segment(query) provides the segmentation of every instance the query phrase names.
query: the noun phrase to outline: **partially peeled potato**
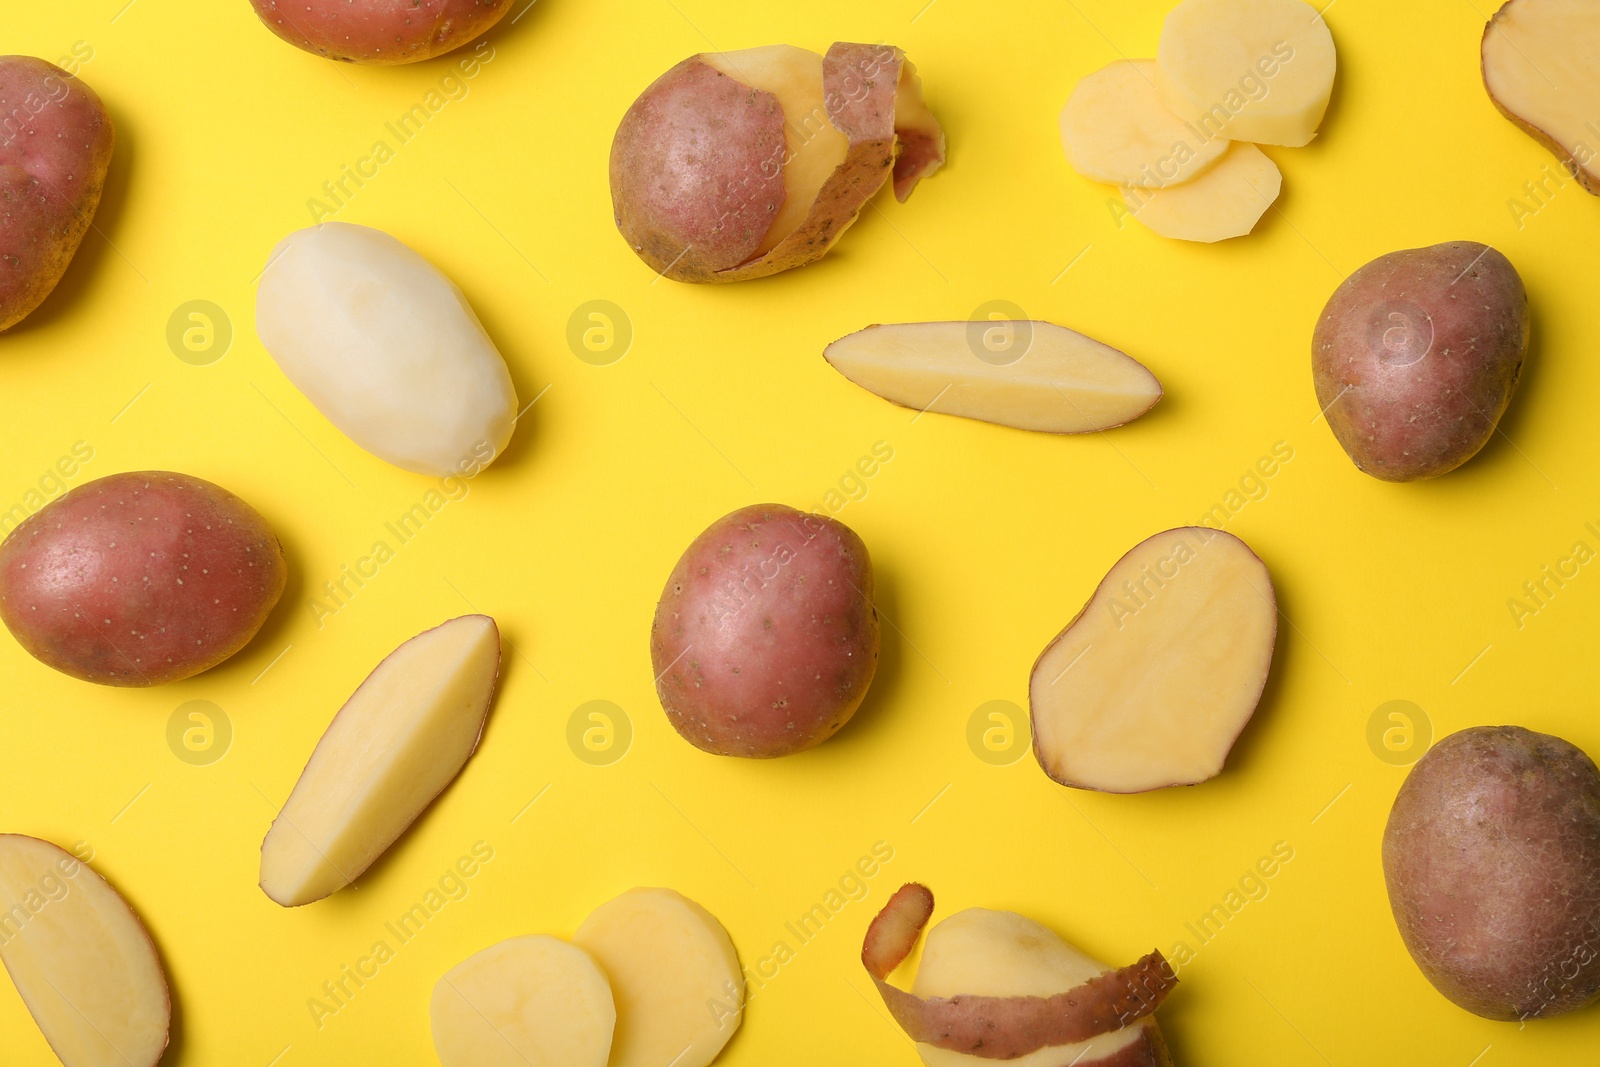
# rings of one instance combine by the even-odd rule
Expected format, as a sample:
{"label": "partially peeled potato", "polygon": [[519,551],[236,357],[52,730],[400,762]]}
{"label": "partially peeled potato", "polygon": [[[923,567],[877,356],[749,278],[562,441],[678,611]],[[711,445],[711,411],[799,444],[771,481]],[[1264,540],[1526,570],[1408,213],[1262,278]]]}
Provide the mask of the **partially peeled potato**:
{"label": "partially peeled potato", "polygon": [[944,161],[944,133],[922,99],[920,80],[902,50],[886,45],[835,43],[824,56],[787,44],[690,57],[669,70],[642,93],[622,118],[611,149],[610,179],[617,226],[634,251],[659,274],[684,282],[728,282],[762,277],[819,260],[891,176],[897,198],[903,202],[920,179],[934,172]]}

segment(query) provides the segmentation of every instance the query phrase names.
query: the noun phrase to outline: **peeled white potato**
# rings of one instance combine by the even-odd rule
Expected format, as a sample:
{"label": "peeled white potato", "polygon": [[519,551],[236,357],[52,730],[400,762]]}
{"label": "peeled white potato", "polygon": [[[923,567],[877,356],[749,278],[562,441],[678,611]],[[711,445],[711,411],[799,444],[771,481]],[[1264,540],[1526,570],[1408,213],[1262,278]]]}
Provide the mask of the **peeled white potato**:
{"label": "peeled white potato", "polygon": [[[1020,914],[984,909],[968,909],[945,918],[928,932],[911,992],[923,997],[986,996],[1021,996],[1048,997],[1072,990],[1112,968],[1079,952],[1049,929]],[[1133,1025],[1072,1044],[1047,1047],[1005,1062],[1016,1067],[1091,1067],[1116,1057],[1114,1067],[1171,1067],[1164,1041],[1153,1016],[1147,1016]],[[979,1067],[997,1062],[919,1042],[916,1049],[927,1067]]]}
{"label": "peeled white potato", "polygon": [[1159,533],[1131,549],[1106,575],[1086,605],[1038,658],[1029,681],[1035,755],[1048,776],[1064,785],[1120,794],[1203,782],[1220,772],[1232,745],[1253,714],[1264,687],[1273,654],[1277,617],[1275,594],[1265,565],[1243,542],[1229,533],[1191,526]]}
{"label": "peeled white potato", "polygon": [[[1117,350],[1067,328],[1043,321],[984,323],[955,321],[870,326],[830,344],[823,354],[830,364],[852,382],[899,405],[1024,429],[1058,433],[1081,433],[1117,427],[1147,412],[1162,396],[1161,384],[1142,364]],[[978,357],[986,330],[1008,330],[1008,343],[1022,349],[1023,330],[1031,337],[1022,356],[1005,365]]]}
{"label": "peeled white potato", "polygon": [[1498,10],[1487,26],[1481,44],[1483,79],[1492,101],[1505,116],[1557,156],[1588,192],[1600,194],[1600,43],[1600,6],[1590,0],[1511,0]]}
{"label": "peeled white potato", "polygon": [[260,886],[271,899],[287,908],[316,901],[353,882],[455,778],[477,746],[496,687],[500,650],[498,627],[487,615],[469,615],[448,621],[405,642],[379,664],[335,716],[262,844]]}
{"label": "peeled white potato", "polygon": [[442,1067],[607,1067],[616,1017],[611,988],[603,971],[584,950],[554,937],[534,935],[508,939],[481,951],[447,972],[435,986],[430,1008],[433,1042]]}
{"label": "peeled white potato", "polygon": [[1145,59],[1116,61],[1078,81],[1060,116],[1060,131],[1069,162],[1081,176],[1108,183],[1152,189],[1180,183],[1199,175],[1220,159],[1229,146],[1228,139],[1208,136],[1170,111],[1161,99],[1157,86],[1156,61]]}
{"label": "peeled white potato", "polygon": [[671,889],[635,888],[596,909],[579,928],[573,940],[596,959],[610,979],[618,1016],[609,1067],[704,1067],[713,1062],[740,1025],[745,991],[744,980],[736,951],[724,927],[704,908]]}
{"label": "peeled white potato", "polygon": [[1247,235],[1281,193],[1282,176],[1275,164],[1253,144],[1236,143],[1211,169],[1190,182],[1157,190],[1124,187],[1122,197],[1133,217],[1162,237],[1208,243]]}
{"label": "peeled white potato", "polygon": [[1183,0],[1166,16],[1157,54],[1161,95],[1170,109],[1208,135],[1261,144],[1303,146],[1315,136],[1331,96],[1337,62],[1333,38],[1317,9],[1301,0]]}
{"label": "peeled white potato", "polygon": [[165,974],[144,926],[122,897],[85,864],[53,844],[25,836],[0,834],[0,958],[42,1033],[65,1067],[154,1067],[168,1043],[171,1007]]}
{"label": "peeled white potato", "polygon": [[412,249],[380,230],[331,221],[288,235],[272,252],[257,291],[257,331],[265,348],[292,382],[339,429],[365,450],[401,468],[429,475],[475,474],[500,454],[510,440],[518,405],[507,367],[458,287]]}

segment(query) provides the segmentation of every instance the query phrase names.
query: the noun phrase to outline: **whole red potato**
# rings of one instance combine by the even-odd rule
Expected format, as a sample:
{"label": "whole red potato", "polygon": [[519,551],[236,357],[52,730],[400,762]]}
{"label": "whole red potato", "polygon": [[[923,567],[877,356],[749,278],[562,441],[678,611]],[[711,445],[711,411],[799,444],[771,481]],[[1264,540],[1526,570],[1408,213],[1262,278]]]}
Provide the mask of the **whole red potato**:
{"label": "whole red potato", "polygon": [[208,481],[180,474],[152,471],[112,475],[77,487],[19,524],[0,546],[0,617],[26,651],[54,669],[87,681],[116,686],[150,686],[189,677],[215,666],[237,652],[254,636],[285,589],[286,566],[280,543],[260,515],[241,499]]}
{"label": "whole red potato", "polygon": [[280,38],[308,52],[337,61],[377,65],[396,65],[420,61],[448,52],[475,39],[495,25],[510,9],[511,0],[250,0],[258,16]]}
{"label": "whole red potato", "polygon": [[774,504],[743,508],[717,521],[691,544],[670,574],[655,614],[651,646],[659,697],[672,725],[692,744],[714,754],[759,758],[784,756],[827,740],[854,715],[871,683],[879,650],[879,625],[872,599],[873,579],[868,550],[856,534],[838,521]]}
{"label": "whole red potato", "polygon": [[36,309],[60,281],[88,230],[101,198],[115,138],[110,117],[98,96],[75,76],[43,60],[28,56],[0,56],[0,331],[11,327]]}

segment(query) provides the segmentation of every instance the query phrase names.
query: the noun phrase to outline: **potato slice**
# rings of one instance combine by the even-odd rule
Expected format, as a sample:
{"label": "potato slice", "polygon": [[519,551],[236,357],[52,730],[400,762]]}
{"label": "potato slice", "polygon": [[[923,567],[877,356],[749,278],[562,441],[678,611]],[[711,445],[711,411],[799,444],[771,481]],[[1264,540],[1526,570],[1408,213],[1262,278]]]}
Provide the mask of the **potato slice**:
{"label": "potato slice", "polygon": [[[1117,427],[1147,412],[1162,396],[1161,384],[1143,365],[1117,350],[1067,328],[1041,321],[994,323],[953,321],[870,326],[832,343],[824,350],[825,359],[850,381],[896,404],[1029,430],[1059,433],[1081,433]],[[990,330],[1006,330],[1005,343],[1022,355],[994,354],[984,344]]]}
{"label": "potato slice", "polygon": [[1122,794],[1199,783],[1220,773],[1229,750],[1256,708],[1270,667],[1277,622],[1275,595],[1266,567],[1237,536],[1209,528],[1187,527],[1159,533],[1131,549],[1108,573],[1082,610],[1039,656],[1029,683],[1035,754],[1047,775],[1063,785]]}
{"label": "potato slice", "polygon": [[492,618],[471,614],[447,622],[405,642],[378,665],[335,716],[262,844],[260,887],[272,900],[288,908],[314,902],[351,883],[394,842],[457,775],[477,746],[496,687],[500,650],[499,633]]}
{"label": "potato slice", "polygon": [[1153,59],[1118,60],[1078,81],[1060,116],[1060,131],[1069,162],[1080,175],[1097,181],[1152,189],[1185,182],[1209,169],[1228,150],[1229,140],[1207,135],[1166,108],[1157,89],[1157,64]]}
{"label": "potato slice", "polygon": [[609,1067],[704,1067],[714,1061],[740,1024],[746,987],[735,946],[718,920],[698,904],[670,889],[635,888],[596,909],[579,928],[573,940],[597,960],[609,978],[616,1003],[616,1028]]}
{"label": "potato slice", "polygon": [[1260,144],[1302,146],[1314,138],[1331,96],[1337,62],[1333,36],[1316,8],[1300,0],[1184,0],[1167,14],[1158,46],[1159,85],[1167,107],[1207,135]]}
{"label": "potato slice", "polygon": [[1481,47],[1483,80],[1491,100],[1503,115],[1556,155],[1586,190],[1600,196],[1600,64],[1600,7],[1590,0],[1509,0],[1486,25]]}
{"label": "potato slice", "polygon": [[143,924],[122,897],[92,870],[56,845],[26,836],[0,834],[0,958],[51,1048],[66,1067],[154,1067],[167,1047],[171,1007],[164,971]]}
{"label": "potato slice", "polygon": [[433,1042],[442,1067],[607,1067],[616,1017],[611,988],[603,971],[584,950],[553,937],[534,935],[508,939],[481,951],[447,972],[434,987],[430,1009]]}
{"label": "potato slice", "polygon": [[[1088,957],[1042,925],[1017,913],[974,908],[948,916],[929,930],[911,992],[921,997],[947,997],[963,995],[1050,997],[1079,987],[1112,968]],[[1007,1062],[1015,1067],[1084,1067],[1114,1063],[1116,1067],[1170,1067],[1171,1060],[1153,1014],[1130,1026],[1071,1044],[1045,1047]],[[923,1043],[916,1048],[927,1067],[982,1067],[989,1060]]]}
{"label": "potato slice", "polygon": [[1207,243],[1211,243],[1248,234],[1281,192],[1281,174],[1273,161],[1252,144],[1234,144],[1217,164],[1193,181],[1159,190],[1124,188],[1121,195],[1132,216],[1162,237]]}

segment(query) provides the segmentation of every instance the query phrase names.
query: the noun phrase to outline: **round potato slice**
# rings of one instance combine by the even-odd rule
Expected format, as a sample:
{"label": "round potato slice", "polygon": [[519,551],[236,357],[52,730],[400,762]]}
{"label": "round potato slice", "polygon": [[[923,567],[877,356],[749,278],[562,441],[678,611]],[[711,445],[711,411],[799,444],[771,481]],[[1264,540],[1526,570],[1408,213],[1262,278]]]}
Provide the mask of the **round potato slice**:
{"label": "round potato slice", "polygon": [[719,921],[701,906],[671,889],[636,888],[599,907],[578,929],[574,940],[597,959],[610,979],[617,1006],[617,1025],[609,1067],[705,1067],[715,1059],[742,1022],[744,979],[735,947]]}
{"label": "round potato slice", "polygon": [[1228,140],[1205,134],[1173,113],[1162,101],[1157,88],[1157,63],[1151,59],[1116,61],[1078,81],[1060,116],[1060,131],[1069,162],[1081,176],[1104,182],[1146,188],[1158,188],[1187,181],[1209,169],[1228,150]]}
{"label": "round potato slice", "polygon": [[567,1067],[607,1067],[616,1017],[611,988],[604,973],[584,950],[551,936],[533,935],[508,939],[479,952],[445,974],[435,986],[431,1004],[431,1023],[435,1048],[443,1067],[527,1067],[531,1064]]}
{"label": "round potato slice", "polygon": [[1122,197],[1132,217],[1163,237],[1205,243],[1211,243],[1249,234],[1281,192],[1282,177],[1274,162],[1252,144],[1234,144],[1216,165],[1193,181],[1157,190],[1123,187]]}
{"label": "round potato slice", "polygon": [[1315,136],[1331,96],[1337,63],[1333,38],[1317,9],[1300,0],[1183,0],[1167,15],[1158,47],[1159,86],[1166,106],[1208,135],[1246,142],[1290,146],[1303,146]]}

